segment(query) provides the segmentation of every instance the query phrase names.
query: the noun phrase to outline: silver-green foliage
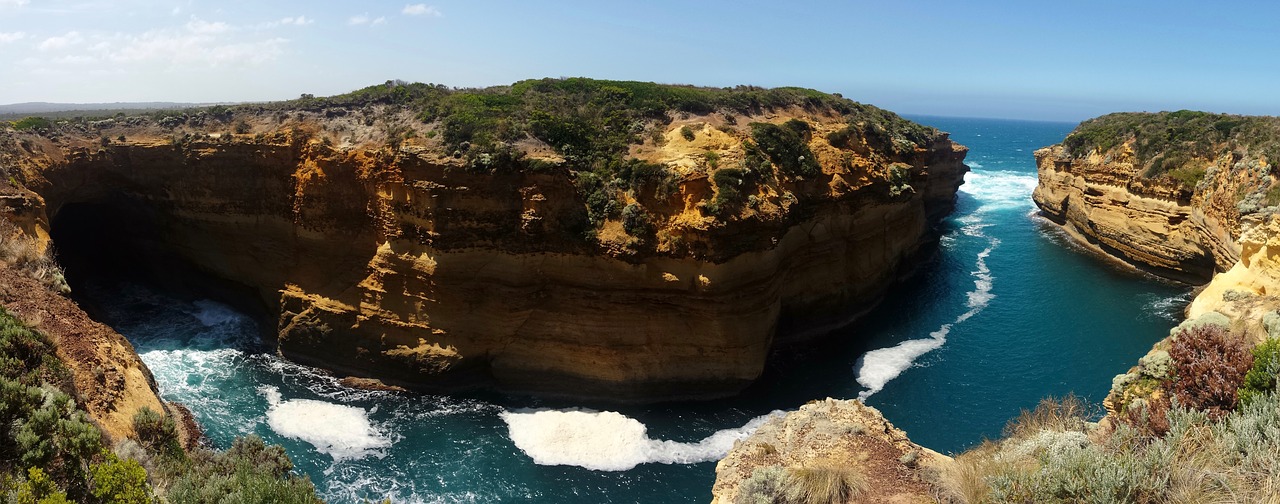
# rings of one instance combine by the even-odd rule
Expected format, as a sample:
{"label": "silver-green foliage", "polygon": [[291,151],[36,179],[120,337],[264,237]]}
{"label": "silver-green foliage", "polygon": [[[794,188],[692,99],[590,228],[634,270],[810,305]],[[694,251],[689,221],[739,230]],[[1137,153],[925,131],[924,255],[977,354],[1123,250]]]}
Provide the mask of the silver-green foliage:
{"label": "silver-green foliage", "polygon": [[[1246,404],[1217,422],[1204,413],[1175,406],[1168,411],[1169,431],[1163,437],[1151,438],[1123,422],[1104,441],[1085,443],[1043,443],[1030,453],[1021,454],[1029,464],[1013,464],[987,478],[992,502],[1166,502],[1178,500],[1250,502],[1276,495],[1280,488],[1280,401],[1274,391]],[[1028,444],[1024,441],[1001,450],[1007,455],[1012,455]]]}
{"label": "silver-green foliage", "polygon": [[783,484],[786,477],[786,472],[781,466],[767,466],[755,468],[750,477],[742,483],[733,504],[774,504],[779,498],[783,489]]}

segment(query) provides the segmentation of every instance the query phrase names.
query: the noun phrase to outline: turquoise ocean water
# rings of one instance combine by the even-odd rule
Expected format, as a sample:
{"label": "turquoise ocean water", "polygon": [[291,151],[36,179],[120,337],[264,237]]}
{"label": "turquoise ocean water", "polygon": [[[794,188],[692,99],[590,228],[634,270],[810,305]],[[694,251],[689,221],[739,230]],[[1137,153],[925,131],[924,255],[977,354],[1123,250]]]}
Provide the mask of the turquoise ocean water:
{"label": "turquoise ocean water", "polygon": [[485,396],[450,397],[347,389],[322,373],[281,360],[260,340],[252,319],[216,301],[176,296],[139,283],[87,277],[78,293],[136,345],[167,399],[188,404],[216,445],[226,447],[235,436],[253,433],[285,446],[300,471],[310,476],[325,498],[339,503],[391,497],[397,502],[709,502],[715,460],[771,411],[793,409],[812,399],[863,397],[917,442],[943,452],[956,452],[998,434],[1007,420],[1045,396],[1074,392],[1098,403],[1105,395],[1112,377],[1134,363],[1170,327],[1189,298],[1186,289],[1121,269],[1077,250],[1034,216],[1030,194],[1036,182],[1032,150],[1060,141],[1074,125],[1000,120],[912,117],[946,131],[971,149],[967,162],[973,169],[961,190],[956,212],[942,223],[938,256],[913,279],[897,287],[873,313],[827,342],[777,358],[757,385],[739,397],[711,402],[632,406]]}

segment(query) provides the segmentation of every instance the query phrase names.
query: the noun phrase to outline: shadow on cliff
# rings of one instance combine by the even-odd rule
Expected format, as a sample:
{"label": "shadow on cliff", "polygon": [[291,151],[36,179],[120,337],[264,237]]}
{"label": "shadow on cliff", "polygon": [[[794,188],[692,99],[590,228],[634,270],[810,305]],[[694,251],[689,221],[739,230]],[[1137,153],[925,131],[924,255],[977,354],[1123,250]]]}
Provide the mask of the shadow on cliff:
{"label": "shadow on cliff", "polygon": [[228,305],[256,320],[264,341],[274,338],[272,318],[269,310],[250,287],[212,275],[188,261],[164,239],[161,222],[164,216],[151,207],[119,193],[92,202],[65,204],[51,221],[51,235],[58,260],[63,265],[68,282],[72,289],[71,297],[93,317],[112,325],[108,312],[101,308],[102,296],[109,296],[123,285],[142,285],[186,301],[211,300]]}

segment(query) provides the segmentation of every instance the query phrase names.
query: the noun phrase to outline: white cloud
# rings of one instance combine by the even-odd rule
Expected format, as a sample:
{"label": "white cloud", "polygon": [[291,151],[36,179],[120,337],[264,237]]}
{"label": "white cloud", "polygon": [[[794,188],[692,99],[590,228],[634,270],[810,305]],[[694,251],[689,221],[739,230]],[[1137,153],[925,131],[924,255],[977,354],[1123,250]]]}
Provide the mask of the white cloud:
{"label": "white cloud", "polygon": [[411,15],[416,16],[425,15],[433,17],[438,17],[442,16],[442,12],[438,8],[424,4],[414,4],[410,5],[406,5],[401,12],[406,15]]}
{"label": "white cloud", "polygon": [[62,36],[48,37],[36,47],[42,51],[62,50],[79,44],[83,41],[83,37],[78,31],[72,31]]}
{"label": "white cloud", "polygon": [[0,44],[9,43],[17,41],[26,38],[26,32],[17,31],[19,32],[0,32]]}
{"label": "white cloud", "polygon": [[[249,35],[255,32],[242,30],[224,23],[213,23],[194,18],[180,27],[157,29],[139,33],[107,33],[99,32],[84,34],[73,31],[61,36],[47,38],[36,46],[42,51],[55,52],[55,56],[23,59],[22,65],[46,71],[62,67],[95,63],[107,63],[124,68],[133,65],[159,65],[173,69],[200,69],[212,67],[254,66],[276,60],[284,54],[290,40],[279,37],[262,39]],[[14,34],[0,33],[0,41],[20,38],[26,35],[19,32]],[[292,18],[292,24],[307,24],[305,18]]]}
{"label": "white cloud", "polygon": [[305,16],[299,16],[295,17],[286,17],[281,19],[278,23],[285,25],[292,25],[299,26],[308,25],[314,23],[314,19],[310,19]]}
{"label": "white cloud", "polygon": [[366,13],[349,18],[348,24],[354,26],[366,25],[373,26],[384,24],[386,21],[386,17],[370,18],[368,14]]}
{"label": "white cloud", "polygon": [[21,7],[27,5],[29,2],[29,0],[0,0],[0,7]]}
{"label": "white cloud", "polygon": [[205,34],[218,34],[228,32],[233,28],[225,22],[208,22],[200,19],[193,16],[190,21],[186,24],[186,29],[194,33]]}

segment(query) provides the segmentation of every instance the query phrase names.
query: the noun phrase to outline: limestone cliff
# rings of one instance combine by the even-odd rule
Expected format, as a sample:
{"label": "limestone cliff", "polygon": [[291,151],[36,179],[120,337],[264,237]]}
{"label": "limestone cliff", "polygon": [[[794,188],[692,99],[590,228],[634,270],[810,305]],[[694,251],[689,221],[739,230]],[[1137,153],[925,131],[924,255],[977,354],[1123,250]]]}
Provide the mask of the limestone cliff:
{"label": "limestone cliff", "polygon": [[1114,114],[1083,122],[1063,143],[1036,151],[1040,181],[1032,196],[1044,215],[1063,226],[1071,235],[1127,262],[1160,275],[1192,283],[1206,283],[1215,272],[1225,271],[1240,259],[1239,236],[1241,216],[1257,212],[1280,203],[1280,191],[1270,170],[1276,158],[1275,118],[1231,116],[1185,111],[1155,114]]}
{"label": "limestone cliff", "polygon": [[[772,348],[846,322],[875,303],[930,238],[931,219],[948,212],[965,170],[963,149],[935,130],[914,125],[878,109],[810,91],[742,89],[706,91],[643,84],[548,80],[471,93],[388,83],[374,98],[340,97],[174,115],[65,123],[46,133],[10,132],[3,148],[9,186],[39,195],[37,203],[5,210],[33,235],[45,236],[69,207],[91,205],[98,214],[119,214],[120,233],[162,246],[209,273],[251,287],[278,322],[279,350],[289,358],[350,374],[433,390],[493,384],[505,390],[635,399],[715,396],[732,393],[758,377]],[[654,109],[653,93],[675,105]],[[689,102],[692,92],[709,101]]]}

